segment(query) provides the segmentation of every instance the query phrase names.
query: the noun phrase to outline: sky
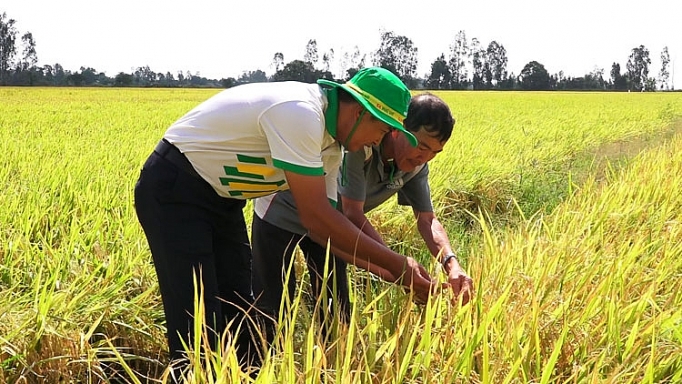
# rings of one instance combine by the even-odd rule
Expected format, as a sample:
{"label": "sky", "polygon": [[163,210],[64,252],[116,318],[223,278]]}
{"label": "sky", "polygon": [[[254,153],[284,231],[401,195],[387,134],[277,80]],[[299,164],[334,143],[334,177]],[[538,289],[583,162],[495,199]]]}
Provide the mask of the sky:
{"label": "sky", "polygon": [[417,75],[424,76],[429,72],[431,63],[443,53],[447,58],[458,31],[463,30],[469,40],[476,38],[485,47],[493,40],[506,47],[509,71],[518,75],[527,62],[536,61],[544,65],[551,75],[562,71],[567,76],[580,76],[602,68],[606,79],[610,78],[611,63],[618,62],[623,73],[632,49],[643,44],[650,52],[649,76],[658,77],[662,49],[667,46],[671,60],[669,71],[678,89],[682,86],[682,2],[678,0],[566,0],[420,0],[412,2],[357,0],[332,1],[318,0],[247,0],[194,0],[181,2],[174,0],[59,0],[1,0],[0,12],[15,20],[19,33],[32,32],[40,65],[60,63],[66,70],[77,71],[83,66],[93,68],[112,77],[121,72],[132,73],[136,67],[147,66],[155,72],[187,72],[214,79],[238,77],[245,71],[261,70],[271,75],[275,70],[272,64],[274,53],[282,52],[285,63],[303,58],[307,41],[315,39],[321,56],[332,48],[336,54],[331,69],[336,73],[344,52],[352,53],[356,47],[367,56],[379,47],[382,29],[409,38],[418,49],[419,62]]}

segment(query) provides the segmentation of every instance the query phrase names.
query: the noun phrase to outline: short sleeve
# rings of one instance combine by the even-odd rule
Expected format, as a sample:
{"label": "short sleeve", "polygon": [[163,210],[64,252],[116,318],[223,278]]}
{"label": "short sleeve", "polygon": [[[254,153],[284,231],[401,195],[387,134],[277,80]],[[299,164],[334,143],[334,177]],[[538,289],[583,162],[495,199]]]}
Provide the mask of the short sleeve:
{"label": "short sleeve", "polygon": [[425,164],[423,168],[403,186],[398,193],[398,203],[401,205],[407,205],[411,206],[416,210],[422,212],[433,212],[433,207],[430,192],[430,187],[428,181],[428,175],[429,173],[428,164]]}
{"label": "short sleeve", "polygon": [[272,156],[274,166],[284,170],[306,175],[317,176],[324,175],[323,163],[321,154],[323,138],[325,133],[324,122],[321,112],[316,110],[314,106],[301,101],[290,101],[272,106],[260,116],[259,122],[268,141]]}

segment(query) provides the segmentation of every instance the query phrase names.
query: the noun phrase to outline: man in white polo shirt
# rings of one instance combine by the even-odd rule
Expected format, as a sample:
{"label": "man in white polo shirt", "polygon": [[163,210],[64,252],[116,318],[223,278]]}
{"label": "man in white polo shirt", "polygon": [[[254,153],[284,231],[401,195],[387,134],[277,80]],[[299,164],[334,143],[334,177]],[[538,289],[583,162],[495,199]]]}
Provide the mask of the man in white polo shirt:
{"label": "man in white polo shirt", "polygon": [[[384,278],[412,288],[418,297],[425,299],[435,290],[435,283],[421,265],[413,259],[396,253],[363,233],[334,207],[337,197],[336,176],[341,158],[341,145],[352,152],[377,143],[391,130],[400,130],[416,146],[416,138],[402,126],[410,99],[409,90],[395,75],[385,69],[373,67],[361,70],[345,85],[320,79],[316,85],[294,82],[248,84],[222,91],[196,107],[172,124],[144,165],[135,188],[135,208],[149,244],[158,278],[165,312],[171,358],[184,358],[183,342],[192,346],[195,291],[201,286],[211,349],[215,348],[222,333],[231,321],[236,330],[244,313],[253,303],[251,279],[251,251],[242,209],[246,200],[289,189],[298,207],[298,217],[312,239],[322,244],[330,242],[335,249],[352,255],[346,261],[375,272]],[[245,363],[257,364],[256,350],[247,331],[238,335],[237,350]]]}

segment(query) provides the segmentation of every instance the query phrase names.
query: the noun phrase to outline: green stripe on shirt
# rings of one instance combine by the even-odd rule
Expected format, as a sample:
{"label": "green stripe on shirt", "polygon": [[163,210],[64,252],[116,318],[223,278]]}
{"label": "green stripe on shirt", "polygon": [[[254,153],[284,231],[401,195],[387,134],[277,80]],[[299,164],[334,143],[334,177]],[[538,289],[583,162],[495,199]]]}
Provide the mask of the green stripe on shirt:
{"label": "green stripe on shirt", "polygon": [[314,168],[302,166],[298,165],[275,159],[273,159],[273,164],[274,166],[284,170],[289,171],[300,174],[311,176],[324,176],[324,168],[322,167]]}

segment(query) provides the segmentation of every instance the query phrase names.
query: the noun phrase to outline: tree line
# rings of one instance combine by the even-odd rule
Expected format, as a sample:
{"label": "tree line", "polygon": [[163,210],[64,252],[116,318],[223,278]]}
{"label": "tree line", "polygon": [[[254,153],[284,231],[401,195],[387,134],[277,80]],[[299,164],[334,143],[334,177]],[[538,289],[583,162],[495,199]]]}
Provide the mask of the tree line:
{"label": "tree line", "polygon": [[3,12],[0,16],[0,85],[59,86],[213,87],[227,88],[245,83],[289,80],[313,82],[320,78],[341,81],[347,81],[360,69],[368,65],[381,66],[394,72],[412,89],[453,90],[595,90],[640,91],[673,90],[669,72],[670,56],[666,46],[660,54],[661,67],[656,78],[650,75],[650,51],[642,45],[632,48],[624,69],[616,61],[612,64],[608,79],[603,68],[597,68],[581,77],[564,76],[563,70],[551,75],[539,61],[529,61],[518,74],[509,71],[507,51],[502,43],[494,40],[485,45],[475,37],[468,39],[464,30],[458,32],[448,50],[440,54],[431,64],[429,73],[421,76],[417,75],[418,49],[410,38],[381,29],[380,47],[368,54],[362,54],[356,46],[353,52],[335,53],[334,48],[320,54],[316,39],[310,39],[306,44],[303,58],[285,62],[282,52],[275,52],[271,65],[276,71],[270,76],[260,69],[245,71],[237,78],[208,79],[190,71],[173,73],[154,72],[149,66],[140,66],[130,73],[120,72],[113,77],[90,67],[81,66],[77,71],[66,70],[59,64],[38,66],[36,43],[31,32],[20,34],[16,27],[16,22]]}

